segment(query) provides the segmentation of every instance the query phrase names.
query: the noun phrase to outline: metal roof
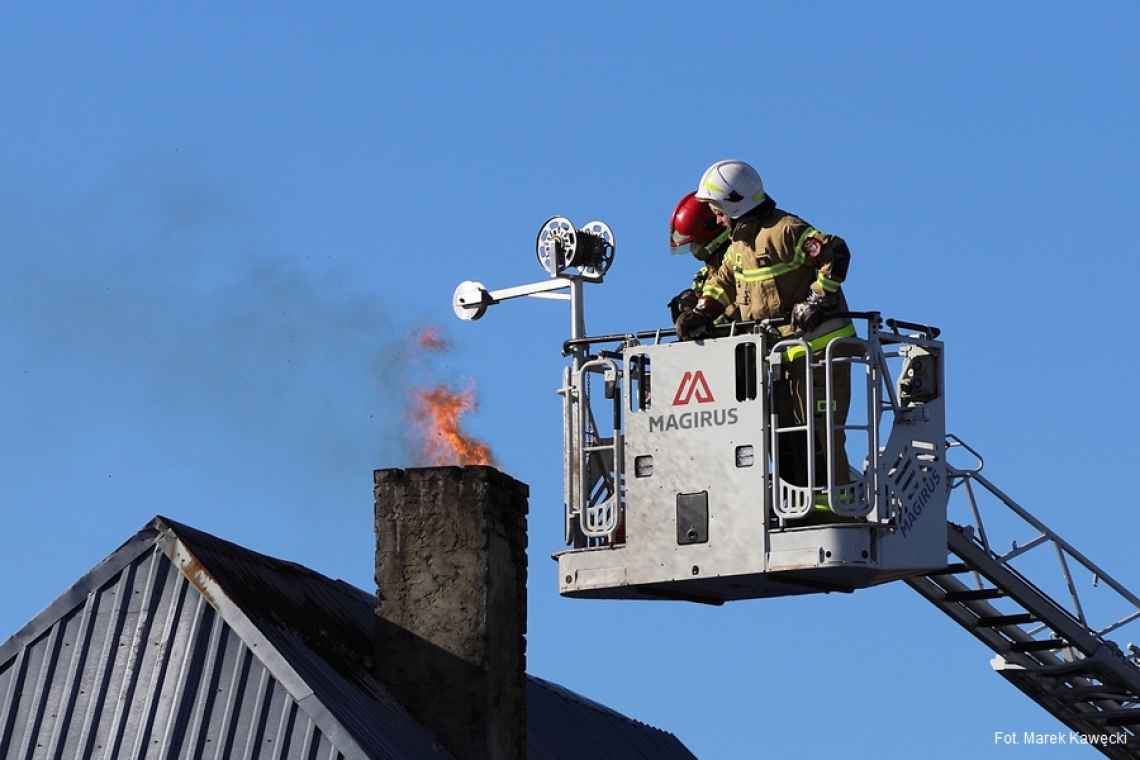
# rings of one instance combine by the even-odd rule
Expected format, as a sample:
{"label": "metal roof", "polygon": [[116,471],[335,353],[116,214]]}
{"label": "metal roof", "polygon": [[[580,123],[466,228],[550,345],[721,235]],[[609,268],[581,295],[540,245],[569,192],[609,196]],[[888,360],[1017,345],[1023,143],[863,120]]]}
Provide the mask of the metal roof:
{"label": "metal roof", "polygon": [[[172,758],[389,759],[449,757],[371,673],[373,596],[344,582],[327,578],[303,566],[265,556],[159,516],[0,647],[0,758]],[[674,736],[630,719],[552,683],[528,675],[528,755],[532,758],[694,758]]]}

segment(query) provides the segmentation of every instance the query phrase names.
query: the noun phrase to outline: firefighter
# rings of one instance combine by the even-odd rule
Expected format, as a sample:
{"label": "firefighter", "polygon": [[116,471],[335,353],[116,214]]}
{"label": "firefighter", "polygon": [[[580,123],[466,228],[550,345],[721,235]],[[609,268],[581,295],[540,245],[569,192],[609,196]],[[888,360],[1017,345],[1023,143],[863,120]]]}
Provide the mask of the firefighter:
{"label": "firefighter", "polygon": [[[729,244],[729,228],[719,223],[707,203],[696,198],[696,193],[690,192],[681,199],[675,208],[670,221],[670,247],[673,254],[683,253],[686,248],[702,264],[693,277],[691,286],[678,293],[668,304],[672,320],[675,324],[681,313],[694,308],[710,275],[720,267]],[[732,320],[736,311],[735,305],[730,303],[716,321],[724,323]]]}
{"label": "firefighter", "polygon": [[[742,321],[779,318],[787,321],[776,327],[782,337],[800,335],[806,339],[816,361],[821,360],[830,341],[855,335],[854,327],[848,318],[828,316],[848,309],[841,287],[846,277],[850,258],[848,247],[841,237],[824,233],[793,214],[780,209],[765,191],[761,177],[753,167],[740,160],[717,161],[704,172],[694,198],[708,203],[718,222],[730,228],[730,243],[720,268],[707,277],[695,308],[679,315],[676,324],[679,339],[700,338],[728,307],[735,305]],[[825,377],[823,367],[813,367],[813,398],[806,399],[805,352],[796,345],[783,354],[790,364],[787,380],[773,388],[775,410],[781,427],[804,424],[808,410],[815,415],[815,486],[826,486]],[[780,435],[781,469],[784,479],[795,485],[807,486],[806,437],[803,432]],[[838,428],[845,424],[850,401],[850,364],[833,365],[833,422]],[[832,435],[837,485],[851,480],[845,448],[845,435],[841,428]],[[827,510],[826,494],[816,496],[816,509]],[[860,351],[836,346],[838,356],[856,354]]]}

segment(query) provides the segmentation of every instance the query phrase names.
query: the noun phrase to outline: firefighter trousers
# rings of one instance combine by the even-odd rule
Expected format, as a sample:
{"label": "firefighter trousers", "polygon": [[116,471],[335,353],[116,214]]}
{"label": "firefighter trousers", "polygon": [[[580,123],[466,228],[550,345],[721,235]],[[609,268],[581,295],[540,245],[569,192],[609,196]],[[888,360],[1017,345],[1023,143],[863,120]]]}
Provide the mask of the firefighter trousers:
{"label": "firefighter trousers", "polygon": [[[813,396],[808,400],[804,356],[790,363],[785,381],[779,383],[775,390],[774,405],[780,427],[806,424],[808,409],[814,416],[814,429],[815,487],[827,487],[826,418],[826,392],[824,368],[820,365],[812,368]],[[832,433],[832,442],[836,485],[851,481],[849,464],[845,448],[845,433],[842,427],[846,422],[851,398],[851,365],[847,363],[834,363],[832,370],[832,390],[833,422],[837,429]],[[779,434],[780,473],[782,478],[793,485],[807,486],[807,456],[806,433],[802,431]]]}

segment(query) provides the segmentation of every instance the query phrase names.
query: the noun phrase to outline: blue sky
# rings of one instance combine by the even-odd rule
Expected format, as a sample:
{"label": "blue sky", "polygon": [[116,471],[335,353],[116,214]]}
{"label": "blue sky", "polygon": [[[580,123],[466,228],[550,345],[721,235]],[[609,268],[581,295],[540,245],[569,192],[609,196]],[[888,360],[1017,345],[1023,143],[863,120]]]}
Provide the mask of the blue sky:
{"label": "blue sky", "polygon": [[[0,371],[0,515],[0,636],[5,638],[157,512],[371,589],[371,468],[410,464],[402,402],[412,384],[446,381],[479,389],[469,430],[490,442],[505,471],[531,484],[529,670],[677,734],[701,758],[849,755],[894,758],[1084,756],[1087,750],[993,746],[994,730],[1056,730],[1059,724],[988,669],[989,652],[901,584],[855,594],[748,602],[722,608],[560,599],[550,553],[561,545],[559,350],[568,322],[562,305],[544,301],[500,307],[478,323],[456,323],[449,302],[457,281],[476,278],[495,288],[538,279],[533,236],[548,215],[606,219],[618,237],[618,260],[605,284],[588,292],[591,332],[633,331],[665,324],[665,301],[691,277],[693,261],[666,254],[667,214],[714,159],[751,160],[780,204],[848,241],[854,257],[846,291],[852,305],[942,326],[950,355],[951,428],[986,453],[988,475],[1121,580],[1138,587],[1131,480],[1140,450],[1131,339],[1140,247],[1134,229],[1140,107],[1136,4],[912,4],[584,4],[556,6],[343,5],[325,12],[310,4],[117,4],[6,8],[0,36],[4,115],[0,122]],[[442,326],[455,349],[427,363],[406,351],[408,334],[426,323]],[[579,653],[602,640],[616,647],[610,666],[585,669]]]}

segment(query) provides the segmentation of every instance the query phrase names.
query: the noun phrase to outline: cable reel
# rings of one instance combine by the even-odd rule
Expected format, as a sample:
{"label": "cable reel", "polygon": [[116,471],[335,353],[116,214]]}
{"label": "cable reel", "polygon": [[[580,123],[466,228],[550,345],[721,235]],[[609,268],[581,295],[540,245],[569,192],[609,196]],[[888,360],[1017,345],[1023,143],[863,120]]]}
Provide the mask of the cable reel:
{"label": "cable reel", "polygon": [[557,277],[567,268],[572,266],[577,268],[579,275],[586,279],[597,280],[601,279],[613,263],[616,249],[615,237],[610,227],[602,221],[591,221],[578,230],[566,217],[554,216],[542,224],[536,239],[536,256],[540,267],[552,277]]}
{"label": "cable reel", "polygon": [[571,265],[577,252],[578,242],[577,232],[572,222],[562,216],[553,216],[541,225],[536,241],[536,254],[540,267],[552,277],[558,276],[565,267]]}
{"label": "cable reel", "polygon": [[614,235],[608,224],[599,220],[595,220],[586,223],[579,231],[579,246],[581,253],[576,262],[580,274],[586,279],[600,279],[606,274],[613,263],[616,251],[616,243]]}
{"label": "cable reel", "polygon": [[[490,292],[482,282],[464,281],[457,286],[452,296],[452,308],[457,318],[464,321],[478,320],[485,314],[488,307],[505,300],[526,296],[572,301],[572,337],[581,337],[584,333],[581,293],[583,282],[600,282],[613,263],[616,249],[614,233],[605,222],[594,220],[577,229],[566,217],[554,216],[542,224],[536,239],[536,252],[538,263],[550,276],[550,280]],[[577,275],[560,276],[569,266],[577,269]],[[568,288],[569,293],[555,292]]]}

